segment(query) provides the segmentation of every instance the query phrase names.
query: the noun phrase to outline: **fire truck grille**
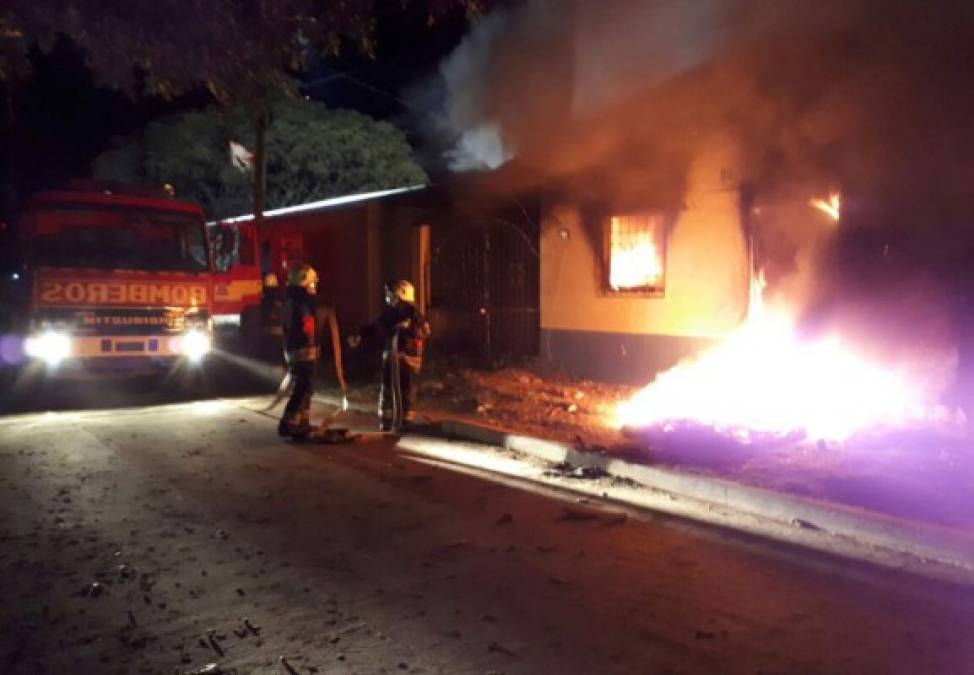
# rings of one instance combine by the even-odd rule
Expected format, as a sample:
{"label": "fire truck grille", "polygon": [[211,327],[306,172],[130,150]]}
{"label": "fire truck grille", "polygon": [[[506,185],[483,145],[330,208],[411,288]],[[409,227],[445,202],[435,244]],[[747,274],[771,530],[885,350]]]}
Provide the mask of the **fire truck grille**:
{"label": "fire truck grille", "polygon": [[[154,335],[163,335],[181,332],[186,328],[186,315],[184,310],[163,308],[108,308],[57,312],[45,312],[40,319],[70,325],[74,334],[85,335],[139,336]],[[194,319],[207,319],[206,313],[195,313]],[[145,351],[144,345],[139,349],[125,348],[125,351]]]}

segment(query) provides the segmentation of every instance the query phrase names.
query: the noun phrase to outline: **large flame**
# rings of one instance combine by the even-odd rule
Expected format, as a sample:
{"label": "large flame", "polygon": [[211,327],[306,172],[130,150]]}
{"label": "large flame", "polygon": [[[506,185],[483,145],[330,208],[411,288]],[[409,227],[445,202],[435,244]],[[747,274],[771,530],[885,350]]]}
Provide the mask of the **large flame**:
{"label": "large flame", "polygon": [[918,383],[908,368],[878,363],[858,353],[837,335],[815,340],[804,340],[797,334],[794,316],[784,308],[768,308],[763,300],[764,281],[760,274],[752,285],[751,307],[746,322],[716,347],[659,375],[655,381],[629,400],[617,405],[616,424],[637,429],[664,426],[668,423],[692,421],[747,439],[752,432],[763,434],[802,434],[813,439],[842,440],[860,431],[879,426],[901,427],[924,421],[942,420],[950,414],[944,408],[928,401],[929,391]]}
{"label": "large flame", "polygon": [[838,222],[841,217],[841,195],[837,190],[833,190],[830,194],[828,199],[816,198],[809,199],[809,205],[827,214],[834,222]]}
{"label": "large flame", "polygon": [[652,230],[628,232],[624,239],[616,235],[622,229],[621,218],[613,217],[611,223],[613,237],[612,242],[610,262],[610,287],[616,290],[651,287],[657,284],[662,277],[663,269],[653,232]]}

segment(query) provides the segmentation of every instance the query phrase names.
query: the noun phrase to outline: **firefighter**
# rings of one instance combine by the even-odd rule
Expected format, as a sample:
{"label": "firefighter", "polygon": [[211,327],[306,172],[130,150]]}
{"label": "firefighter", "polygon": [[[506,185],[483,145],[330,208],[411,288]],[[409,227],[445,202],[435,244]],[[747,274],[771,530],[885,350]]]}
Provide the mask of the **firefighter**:
{"label": "firefighter", "polygon": [[279,424],[278,431],[281,436],[303,437],[309,435],[313,429],[310,420],[310,405],[313,392],[313,380],[319,354],[315,296],[317,289],[318,275],[310,265],[293,266],[288,272],[285,298],[281,311],[285,359],[293,384],[293,389]]}
{"label": "firefighter", "polygon": [[[409,425],[414,422],[413,405],[415,401],[416,381],[422,367],[424,342],[430,335],[430,326],[415,305],[415,290],[411,281],[399,280],[385,287],[385,306],[379,318],[348,339],[350,347],[356,348],[363,342],[382,345],[382,380],[378,404],[379,428],[384,431],[392,429],[395,424]],[[395,399],[401,403],[401,419],[395,420]]]}

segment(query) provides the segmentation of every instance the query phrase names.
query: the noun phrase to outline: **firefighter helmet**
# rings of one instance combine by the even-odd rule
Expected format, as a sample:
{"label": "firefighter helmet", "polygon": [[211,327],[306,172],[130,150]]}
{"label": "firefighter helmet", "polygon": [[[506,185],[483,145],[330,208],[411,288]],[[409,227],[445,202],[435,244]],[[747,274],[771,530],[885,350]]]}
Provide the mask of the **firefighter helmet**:
{"label": "firefighter helmet", "polygon": [[398,280],[392,284],[390,289],[393,295],[399,300],[404,302],[413,303],[415,302],[415,289],[412,283],[407,280]]}
{"label": "firefighter helmet", "polygon": [[279,285],[279,281],[277,275],[273,273],[269,273],[264,276],[263,282],[264,288],[277,288]]}
{"label": "firefighter helmet", "polygon": [[310,265],[302,264],[290,268],[288,275],[287,282],[289,286],[296,286],[304,288],[310,293],[315,293],[318,280],[318,274]]}

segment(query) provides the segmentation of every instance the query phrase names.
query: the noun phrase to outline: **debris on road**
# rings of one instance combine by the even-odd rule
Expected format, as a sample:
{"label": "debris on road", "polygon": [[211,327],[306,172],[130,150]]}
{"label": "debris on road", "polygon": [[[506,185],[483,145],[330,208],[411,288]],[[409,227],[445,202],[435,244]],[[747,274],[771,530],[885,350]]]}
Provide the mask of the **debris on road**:
{"label": "debris on road", "polygon": [[621,524],[626,522],[628,518],[627,514],[618,512],[606,512],[590,509],[580,509],[565,507],[556,521],[561,522],[574,522],[599,521],[600,526],[606,527]]}
{"label": "debris on road", "polygon": [[605,477],[609,475],[605,470],[599,467],[591,466],[575,466],[569,462],[564,461],[553,465],[550,469],[544,472],[544,475],[550,477],[562,477],[580,479],[596,479]]}
{"label": "debris on road", "polygon": [[186,675],[228,675],[226,671],[221,668],[217,663],[210,663],[190,671]]}
{"label": "debris on road", "polygon": [[96,581],[91,583],[81,591],[81,595],[87,597],[91,597],[96,598],[100,596],[104,591],[104,586],[100,583]]}
{"label": "debris on road", "polygon": [[279,661],[289,675],[299,675],[297,670],[293,667],[290,664],[285,656],[281,655],[279,658]]}
{"label": "debris on road", "polygon": [[515,652],[499,643],[495,642],[491,642],[488,646],[487,651],[493,653],[499,653],[510,656],[514,656],[517,654]]}
{"label": "debris on road", "polygon": [[209,645],[218,655],[222,657],[225,655],[225,651],[219,643],[214,631],[212,629],[207,632],[207,641]]}
{"label": "debris on road", "polygon": [[565,522],[580,521],[586,521],[597,520],[601,517],[600,514],[594,511],[565,508],[557,519],[559,521]]}
{"label": "debris on road", "polygon": [[800,529],[815,530],[820,530],[821,528],[815,524],[811,522],[797,517],[793,517],[790,522],[795,527]]}

